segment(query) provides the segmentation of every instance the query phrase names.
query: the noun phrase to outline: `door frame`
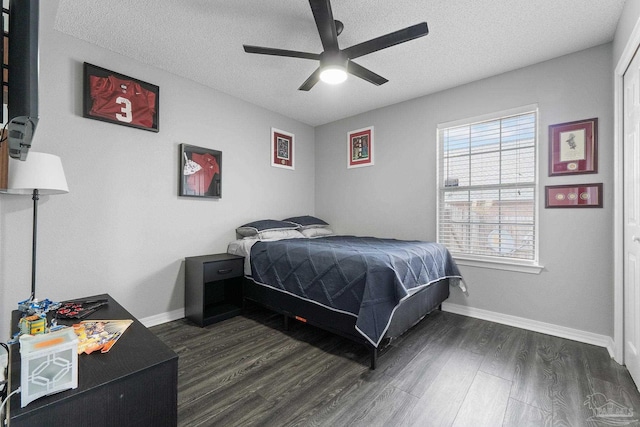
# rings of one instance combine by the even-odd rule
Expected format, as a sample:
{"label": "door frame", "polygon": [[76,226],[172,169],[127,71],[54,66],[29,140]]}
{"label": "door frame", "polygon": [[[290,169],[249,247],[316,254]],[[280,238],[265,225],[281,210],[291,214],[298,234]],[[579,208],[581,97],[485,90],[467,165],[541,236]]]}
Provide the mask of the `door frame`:
{"label": "door frame", "polygon": [[636,23],[617,64],[614,73],[614,202],[614,338],[614,361],[624,365],[624,172],[623,168],[624,162],[623,154],[624,146],[624,74],[640,45],[640,17]]}

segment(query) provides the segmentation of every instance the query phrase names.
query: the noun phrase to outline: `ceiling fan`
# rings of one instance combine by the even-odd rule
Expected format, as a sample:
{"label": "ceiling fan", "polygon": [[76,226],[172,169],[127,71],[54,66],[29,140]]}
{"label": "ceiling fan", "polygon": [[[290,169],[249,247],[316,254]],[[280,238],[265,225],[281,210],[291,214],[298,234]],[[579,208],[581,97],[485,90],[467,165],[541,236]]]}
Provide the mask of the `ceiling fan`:
{"label": "ceiling fan", "polygon": [[309,0],[309,1],[324,50],[321,54],[247,45],[243,45],[245,52],[251,53],[318,60],[321,64],[298,89],[308,92],[320,79],[330,83],[339,83],[345,80],[349,73],[376,85],[382,85],[389,80],[357,64],[352,60],[370,53],[380,50],[427,35],[428,31],[427,23],[423,22],[367,41],[344,49],[339,48],[337,38],[344,28],[343,23],[333,18],[330,0]]}

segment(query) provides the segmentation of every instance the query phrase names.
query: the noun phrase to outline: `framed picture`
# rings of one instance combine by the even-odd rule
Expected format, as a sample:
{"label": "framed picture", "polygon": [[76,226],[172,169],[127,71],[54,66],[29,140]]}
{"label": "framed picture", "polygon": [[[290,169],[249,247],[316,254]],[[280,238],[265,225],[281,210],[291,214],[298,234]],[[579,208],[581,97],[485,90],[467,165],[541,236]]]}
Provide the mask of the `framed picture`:
{"label": "framed picture", "polygon": [[348,168],[354,168],[358,167],[371,166],[374,164],[373,149],[373,127],[369,127],[349,132],[348,133],[347,142]]}
{"label": "framed picture", "polygon": [[597,173],[597,118],[593,118],[585,120],[553,125],[549,127],[550,155],[549,176],[572,174]]}
{"label": "framed picture", "polygon": [[179,196],[214,198],[221,198],[222,152],[215,150],[184,144],[180,144],[180,150],[179,173]]}
{"label": "framed picture", "polygon": [[545,208],[601,208],[603,205],[602,199],[603,195],[603,183],[595,183],[593,184],[565,185],[551,186],[545,186]]}
{"label": "framed picture", "polygon": [[271,166],[294,170],[294,134],[289,133],[275,128],[271,128]]}
{"label": "framed picture", "polygon": [[155,85],[84,62],[83,95],[83,117],[137,128],[155,132],[159,132],[159,87]]}

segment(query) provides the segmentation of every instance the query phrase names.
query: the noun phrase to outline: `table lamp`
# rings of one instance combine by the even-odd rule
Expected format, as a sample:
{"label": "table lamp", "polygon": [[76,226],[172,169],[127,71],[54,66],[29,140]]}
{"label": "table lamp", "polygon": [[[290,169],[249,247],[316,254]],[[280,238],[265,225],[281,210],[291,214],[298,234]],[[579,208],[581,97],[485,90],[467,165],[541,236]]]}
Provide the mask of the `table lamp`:
{"label": "table lamp", "polygon": [[33,205],[32,261],[32,280],[30,300],[35,300],[36,275],[37,218],[38,202],[40,195],[48,195],[68,193],[69,191],[67,183],[60,158],[54,155],[31,151],[25,161],[9,158],[8,179],[8,188],[0,191],[7,194],[26,195],[32,195]]}

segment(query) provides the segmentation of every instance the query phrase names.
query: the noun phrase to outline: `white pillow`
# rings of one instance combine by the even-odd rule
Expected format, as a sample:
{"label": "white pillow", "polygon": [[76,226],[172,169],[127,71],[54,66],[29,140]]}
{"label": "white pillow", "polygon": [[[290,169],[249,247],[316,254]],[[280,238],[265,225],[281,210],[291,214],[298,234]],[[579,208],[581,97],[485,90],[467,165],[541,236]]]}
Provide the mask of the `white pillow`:
{"label": "white pillow", "polygon": [[302,238],[306,237],[299,232],[300,231],[294,230],[267,230],[258,233],[257,238],[263,240],[287,239],[296,238]]}
{"label": "white pillow", "polygon": [[304,229],[300,231],[305,237],[309,238],[326,236],[334,234],[332,230],[330,228],[326,228],[326,227],[321,228],[317,227],[319,228],[312,228]]}

